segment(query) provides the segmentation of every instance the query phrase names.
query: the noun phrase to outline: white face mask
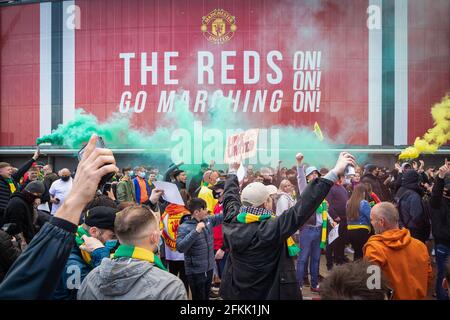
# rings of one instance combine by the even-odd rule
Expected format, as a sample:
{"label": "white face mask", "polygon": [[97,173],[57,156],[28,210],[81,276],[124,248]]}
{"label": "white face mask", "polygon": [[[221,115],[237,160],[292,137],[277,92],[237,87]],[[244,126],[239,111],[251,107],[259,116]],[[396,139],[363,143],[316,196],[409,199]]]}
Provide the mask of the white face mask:
{"label": "white face mask", "polygon": [[146,176],[145,172],[140,172],[139,175],[139,177],[144,178],[145,178],[145,174]]}

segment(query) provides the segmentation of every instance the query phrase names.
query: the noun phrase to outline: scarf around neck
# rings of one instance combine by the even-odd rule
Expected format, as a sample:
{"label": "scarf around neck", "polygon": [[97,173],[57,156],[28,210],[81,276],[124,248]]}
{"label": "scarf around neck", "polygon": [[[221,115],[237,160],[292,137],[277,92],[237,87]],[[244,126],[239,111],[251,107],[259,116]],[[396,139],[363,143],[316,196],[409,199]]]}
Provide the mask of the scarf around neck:
{"label": "scarf around neck", "polygon": [[129,258],[145,261],[152,263],[157,267],[162,270],[167,271],[159,257],[152,252],[143,248],[129,245],[125,245],[121,244],[117,249],[112,259],[116,259],[124,257]]}
{"label": "scarf around neck", "polygon": [[14,193],[16,191],[16,187],[14,183],[14,180],[11,178],[7,178],[5,179],[9,186],[11,193]]}
{"label": "scarf around neck", "polygon": [[[275,218],[274,214],[270,211],[264,208],[258,208],[245,206],[241,206],[240,212],[237,216],[237,221],[241,223],[247,224],[252,223],[257,223],[268,219]],[[300,252],[300,248],[296,245],[292,237],[290,237],[286,240],[287,242],[289,256],[294,257]]]}
{"label": "scarf around neck", "polygon": [[87,264],[92,267],[92,263],[91,265],[92,259],[90,253],[85,251],[80,248],[80,246],[84,244],[84,240],[81,238],[85,235],[89,237],[91,236],[89,232],[86,230],[80,225],[77,230],[75,236],[75,241],[78,248],[80,249],[81,255],[83,259],[86,263]]}

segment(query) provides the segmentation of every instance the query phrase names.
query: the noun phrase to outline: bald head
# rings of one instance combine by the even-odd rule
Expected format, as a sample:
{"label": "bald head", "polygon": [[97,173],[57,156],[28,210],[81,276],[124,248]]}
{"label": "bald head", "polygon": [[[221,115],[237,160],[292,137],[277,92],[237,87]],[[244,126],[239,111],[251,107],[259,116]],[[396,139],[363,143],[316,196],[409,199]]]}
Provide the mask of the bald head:
{"label": "bald head", "polygon": [[69,169],[65,168],[64,168],[60,170],[58,174],[60,175],[58,176],[70,176],[71,173]]}
{"label": "bald head", "polygon": [[394,229],[398,229],[399,227],[398,223],[399,219],[399,214],[397,209],[392,203],[388,202],[382,202],[377,204],[372,208],[370,216],[371,218],[371,222],[377,234],[382,233],[388,230]]}
{"label": "bald head", "polygon": [[218,172],[212,170],[208,170],[204,173],[203,177],[203,181],[208,183],[212,185],[215,185],[219,176]]}

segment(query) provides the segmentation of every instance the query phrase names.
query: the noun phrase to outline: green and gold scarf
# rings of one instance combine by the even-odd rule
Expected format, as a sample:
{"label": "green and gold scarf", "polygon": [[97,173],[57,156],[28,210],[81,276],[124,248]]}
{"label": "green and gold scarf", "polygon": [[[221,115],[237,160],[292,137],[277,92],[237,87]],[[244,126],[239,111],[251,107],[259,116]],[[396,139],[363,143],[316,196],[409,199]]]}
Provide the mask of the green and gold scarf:
{"label": "green and gold scarf", "polygon": [[16,191],[16,187],[13,180],[14,179],[8,178],[6,180],[9,186],[11,193],[14,193]]}
{"label": "green and gold scarf", "polygon": [[152,252],[143,248],[134,246],[120,244],[114,254],[113,259],[115,259],[123,257],[147,261],[154,264],[160,269],[167,271],[159,257]]}
{"label": "green and gold scarf", "polygon": [[322,215],[322,227],[321,240],[320,247],[321,249],[325,249],[326,245],[327,233],[328,213],[327,209],[328,207],[328,203],[325,199],[321,204],[316,211],[318,213]]}
{"label": "green and gold scarf", "polygon": [[[80,225],[77,230],[76,234],[75,235],[75,240],[78,247],[78,248],[82,245],[84,244],[84,240],[82,238],[83,235],[85,235],[89,237],[91,236],[89,232],[86,230]],[[92,267],[91,261],[92,263],[92,261],[90,253],[87,252],[81,249],[80,248],[81,255],[83,259],[86,263],[87,264]]]}
{"label": "green and gold scarf", "polygon": [[[266,209],[262,208],[258,208],[242,206],[239,213],[237,217],[237,221],[244,224],[255,223],[263,221],[268,219],[275,218],[272,212]],[[287,243],[289,256],[294,257],[300,252],[300,248],[296,245],[292,237],[287,238]]]}

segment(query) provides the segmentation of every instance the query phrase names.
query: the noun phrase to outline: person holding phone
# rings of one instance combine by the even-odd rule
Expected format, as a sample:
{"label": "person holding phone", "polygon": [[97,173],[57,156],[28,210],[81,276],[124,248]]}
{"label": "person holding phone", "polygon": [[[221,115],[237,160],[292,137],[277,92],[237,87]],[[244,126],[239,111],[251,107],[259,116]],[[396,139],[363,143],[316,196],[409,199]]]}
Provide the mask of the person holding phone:
{"label": "person holding phone", "polygon": [[0,299],[48,299],[52,297],[74,244],[73,238],[78,226],[82,210],[95,196],[99,183],[104,176],[118,171],[112,151],[108,149],[95,147],[98,137],[93,134],[86,147],[85,152],[77,168],[77,173],[73,181],[73,187],[64,202],[53,217],[41,229],[31,242],[26,251],[22,253],[11,268],[0,286]]}
{"label": "person holding phone", "polygon": [[52,184],[49,191],[50,197],[50,201],[52,204],[52,208],[51,213],[53,216],[62,204],[72,188],[73,181],[70,170],[66,168],[60,170],[58,174],[60,178],[54,182]]}

